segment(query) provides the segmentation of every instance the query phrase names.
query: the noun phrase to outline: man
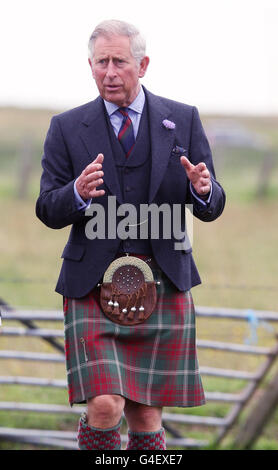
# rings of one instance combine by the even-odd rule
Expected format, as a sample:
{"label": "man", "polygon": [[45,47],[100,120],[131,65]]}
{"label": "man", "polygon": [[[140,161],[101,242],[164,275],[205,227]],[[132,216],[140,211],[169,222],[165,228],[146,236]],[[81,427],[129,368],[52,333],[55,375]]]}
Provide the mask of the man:
{"label": "man", "polygon": [[[211,153],[196,108],[156,96],[141,86],[139,79],[145,75],[149,64],[144,42],[136,28],[123,22],[114,20],[101,23],[94,31],[89,42],[89,62],[100,96],[92,102],[53,117],[46,139],[42,164],[41,189],[36,208],[37,216],[48,226],[56,229],[72,225],[70,236],[62,255],[64,261],[56,289],[64,298],[65,328],[65,346],[70,404],[87,402],[87,414],[80,419],[78,439],[79,449],[121,449],[120,426],[123,412],[129,427],[127,449],[166,449],[165,434],[161,420],[163,406],[197,406],[205,403],[196,354],[194,309],[190,289],[201,282],[192,257],[192,248],[187,245],[182,249],[176,249],[174,237],[162,237],[161,221],[158,223],[160,237],[92,237],[88,228],[89,215],[93,215],[96,201],[104,211],[103,222],[111,222],[110,203],[114,196],[118,210],[128,203],[137,209],[143,204],[167,205],[172,208],[178,205],[192,204],[194,215],[204,221],[212,221],[221,215],[225,204],[225,193],[215,178]],[[104,274],[114,260],[122,257],[126,253],[146,262],[153,272],[157,287],[157,303],[151,316],[139,325],[124,325],[110,319],[105,314],[100,301],[100,290]],[[116,223],[123,221],[124,212],[118,211]]]}

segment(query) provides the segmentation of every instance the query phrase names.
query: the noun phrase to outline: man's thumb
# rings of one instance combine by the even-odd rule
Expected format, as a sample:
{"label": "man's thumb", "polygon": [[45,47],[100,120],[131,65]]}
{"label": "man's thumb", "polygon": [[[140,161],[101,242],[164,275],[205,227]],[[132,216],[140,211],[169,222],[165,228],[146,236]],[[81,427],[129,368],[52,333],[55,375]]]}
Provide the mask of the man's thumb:
{"label": "man's thumb", "polygon": [[96,163],[102,163],[104,159],[104,156],[101,152],[100,154],[98,154],[95,160]]}

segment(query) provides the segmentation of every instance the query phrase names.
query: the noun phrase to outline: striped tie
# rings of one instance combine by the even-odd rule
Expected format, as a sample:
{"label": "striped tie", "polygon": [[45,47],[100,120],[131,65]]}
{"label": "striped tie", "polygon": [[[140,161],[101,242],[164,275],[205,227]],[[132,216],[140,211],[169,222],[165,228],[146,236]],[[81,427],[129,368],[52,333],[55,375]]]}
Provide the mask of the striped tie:
{"label": "striped tie", "polygon": [[130,154],[134,146],[135,142],[135,141],[132,122],[128,114],[127,109],[128,108],[119,108],[120,113],[123,115],[123,119],[121,127],[118,135],[118,139],[122,146],[125,152],[127,158]]}

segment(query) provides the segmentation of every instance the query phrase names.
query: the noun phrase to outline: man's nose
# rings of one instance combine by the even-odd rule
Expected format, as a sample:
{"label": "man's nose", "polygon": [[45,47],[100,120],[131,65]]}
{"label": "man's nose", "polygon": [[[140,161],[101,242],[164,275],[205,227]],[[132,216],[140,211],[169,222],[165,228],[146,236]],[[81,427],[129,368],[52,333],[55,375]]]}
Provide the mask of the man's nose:
{"label": "man's nose", "polygon": [[111,79],[112,78],[113,78],[117,75],[116,70],[115,64],[114,64],[112,60],[110,60],[107,65],[106,76]]}

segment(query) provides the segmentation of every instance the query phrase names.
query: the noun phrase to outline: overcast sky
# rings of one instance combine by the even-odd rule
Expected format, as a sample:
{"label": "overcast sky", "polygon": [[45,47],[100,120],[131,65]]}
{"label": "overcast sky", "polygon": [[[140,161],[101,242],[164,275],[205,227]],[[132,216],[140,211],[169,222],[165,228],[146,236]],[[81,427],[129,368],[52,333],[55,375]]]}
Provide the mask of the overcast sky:
{"label": "overcast sky", "polygon": [[0,105],[41,106],[61,109],[68,109],[94,99],[98,94],[87,61],[87,43],[91,32],[101,20],[114,18],[132,22],[141,30],[147,41],[147,52],[150,57],[150,66],[142,82],[153,93],[197,106],[202,113],[222,112],[227,113],[278,114],[278,0],[97,0],[8,0],[2,3],[0,23],[1,61]]}

